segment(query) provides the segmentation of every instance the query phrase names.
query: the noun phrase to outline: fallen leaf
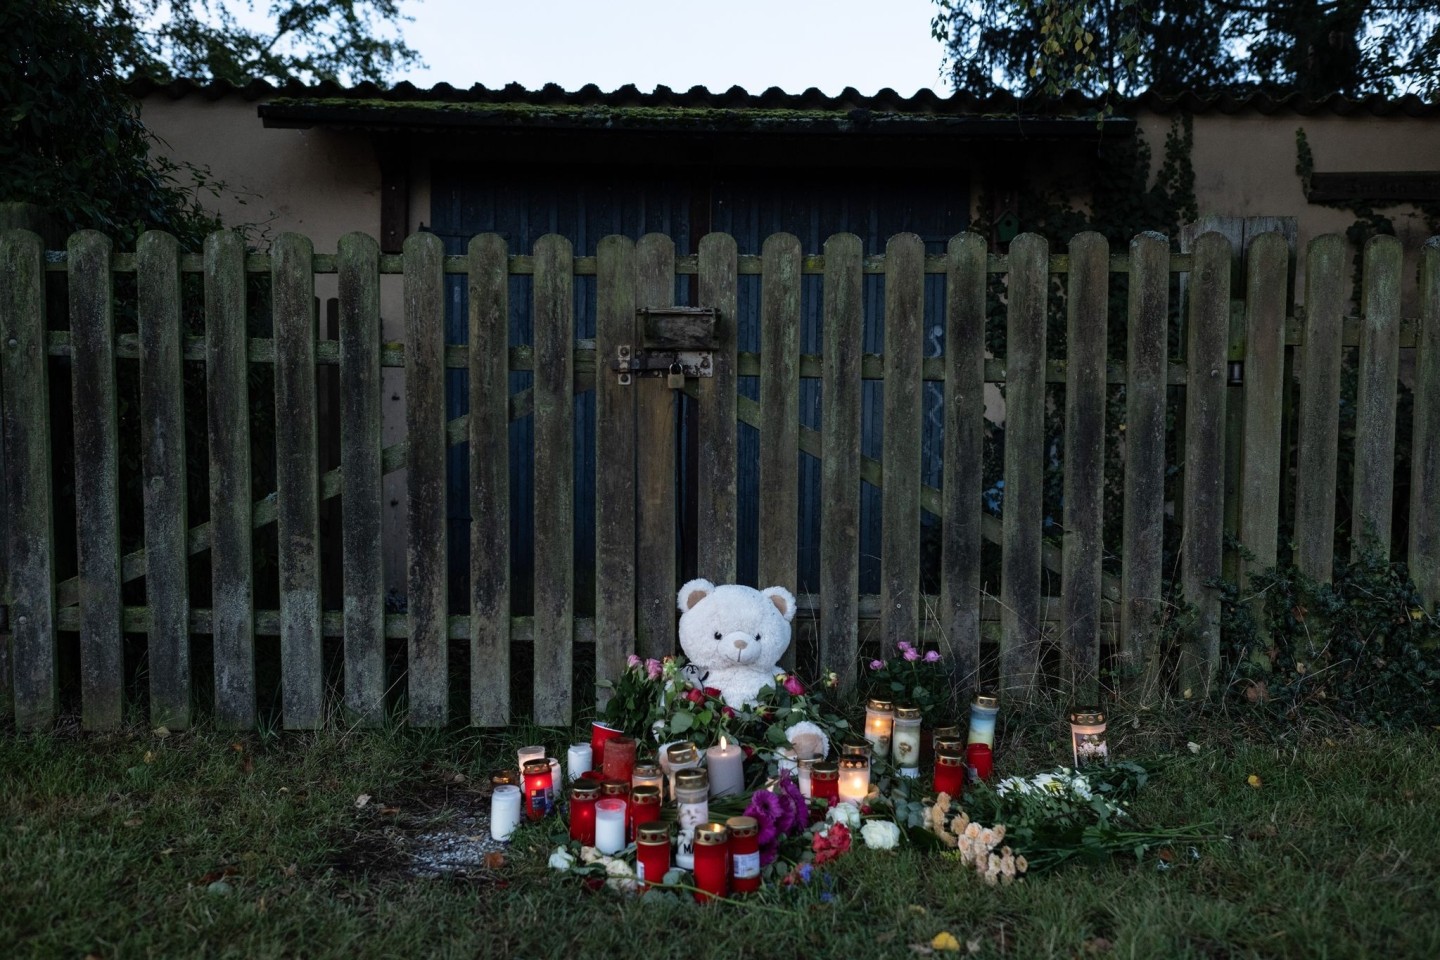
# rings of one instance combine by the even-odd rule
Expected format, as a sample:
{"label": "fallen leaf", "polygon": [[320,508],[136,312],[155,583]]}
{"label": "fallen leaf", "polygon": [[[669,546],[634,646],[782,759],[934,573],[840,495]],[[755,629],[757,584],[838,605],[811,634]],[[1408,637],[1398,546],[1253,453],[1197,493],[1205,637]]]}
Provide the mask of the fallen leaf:
{"label": "fallen leaf", "polygon": [[401,813],[400,807],[390,806],[381,807],[380,814],[384,816],[395,816]]}
{"label": "fallen leaf", "polygon": [[291,863],[290,865],[282,869],[282,875],[288,878],[295,876],[298,868],[298,863]]}
{"label": "fallen leaf", "polygon": [[1093,954],[1105,953],[1111,951],[1114,945],[1113,942],[1104,937],[1097,936],[1090,938],[1085,941],[1083,946],[1086,953]]}
{"label": "fallen leaf", "polygon": [[1168,863],[1173,861],[1175,857],[1174,851],[1167,847],[1158,849],[1158,857],[1163,861]]}
{"label": "fallen leaf", "polygon": [[241,772],[247,775],[252,774],[254,770],[254,761],[252,756],[247,754],[243,756],[241,767]]}
{"label": "fallen leaf", "polygon": [[156,758],[155,752],[147,750],[143,757],[143,762],[146,764],[152,764]]}
{"label": "fallen leaf", "polygon": [[875,934],[872,939],[875,944],[885,944],[893,941],[896,936],[896,932],[892,930]]}
{"label": "fallen leaf", "polygon": [[496,851],[486,853],[484,861],[486,869],[499,870],[505,866],[506,860],[504,853]]}
{"label": "fallen leaf", "polygon": [[231,749],[236,752],[243,753],[245,749],[244,744],[238,741],[231,744]]}
{"label": "fallen leaf", "polygon": [[916,904],[912,904],[908,906],[910,912],[919,915],[925,915],[928,911],[924,906]]}
{"label": "fallen leaf", "polygon": [[1247,778],[1247,783],[1253,788],[1259,789],[1262,785],[1262,780],[1257,774],[1250,774]]}
{"label": "fallen leaf", "polygon": [[168,847],[158,851],[157,855],[161,856],[165,856],[172,855],[176,850],[172,847]]}
{"label": "fallen leaf", "polygon": [[370,801],[371,797],[369,794],[361,794],[356,799],[354,805],[356,809],[362,809],[367,806]]}
{"label": "fallen leaf", "polygon": [[462,773],[455,773],[451,779],[453,783],[464,783],[466,779],[465,775]]}
{"label": "fallen leaf", "polygon": [[1201,749],[1200,745],[1195,742],[1191,741],[1187,743],[1187,748],[1191,754],[1198,754]]}
{"label": "fallen leaf", "polygon": [[152,731],[155,736],[162,739],[170,736],[171,732],[167,727],[162,725],[156,728]]}
{"label": "fallen leaf", "polygon": [[140,818],[136,817],[125,820],[123,825],[128,828],[132,828],[140,826],[144,821]]}
{"label": "fallen leaf", "polygon": [[937,951],[945,951],[958,952],[960,948],[958,940],[954,935],[947,931],[943,931],[935,935],[931,942],[931,947]]}

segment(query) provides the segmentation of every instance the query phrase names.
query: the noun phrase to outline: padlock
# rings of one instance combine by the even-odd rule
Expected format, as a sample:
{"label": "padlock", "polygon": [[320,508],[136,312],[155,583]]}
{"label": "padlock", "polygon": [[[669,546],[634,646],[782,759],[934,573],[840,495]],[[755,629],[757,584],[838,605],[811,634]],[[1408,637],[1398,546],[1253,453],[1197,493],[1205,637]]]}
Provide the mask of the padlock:
{"label": "padlock", "polygon": [[677,390],[684,390],[685,378],[681,365],[677,362],[671,364],[667,377],[667,386],[672,389]]}

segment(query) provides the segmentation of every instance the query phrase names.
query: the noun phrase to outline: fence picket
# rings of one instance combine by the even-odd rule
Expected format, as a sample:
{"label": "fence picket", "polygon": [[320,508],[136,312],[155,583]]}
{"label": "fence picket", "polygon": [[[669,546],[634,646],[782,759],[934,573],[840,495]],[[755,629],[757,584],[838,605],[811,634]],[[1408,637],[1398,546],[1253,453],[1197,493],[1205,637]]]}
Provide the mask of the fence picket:
{"label": "fence picket", "polygon": [[3,395],[3,437],[5,449],[4,505],[7,516],[8,597],[12,646],[11,668],[15,722],[19,730],[39,730],[53,724],[58,705],[55,592],[50,442],[49,385],[45,314],[44,255],[41,237],[28,231],[8,230],[0,238],[0,378]]}
{"label": "fence picket", "polygon": [[1306,285],[1297,436],[1297,487],[1295,511],[1295,562],[1299,571],[1327,583],[1332,577],[1335,525],[1343,323],[1345,246],[1343,238],[1333,234],[1314,238],[1307,247]]}
{"label": "fence picket", "polygon": [[188,581],[186,539],[188,524],[186,480],[187,473],[182,348],[181,286],[178,243],[170,234],[147,230],[137,243],[137,279],[144,530],[146,554],[146,602],[152,621],[147,635],[152,725],[184,730],[191,723],[191,696]]}
{"label": "fence picket", "polygon": [[1146,703],[1158,693],[1158,646],[1155,623],[1161,600],[1165,486],[1165,459],[1170,247],[1165,236],[1146,232],[1132,239],[1128,300],[1128,330],[1126,384],[1124,508],[1122,522],[1122,596],[1118,666],[1126,687]]}
{"label": "fence picket", "polygon": [[507,248],[504,238],[493,233],[474,237],[469,244],[469,429],[471,545],[470,554],[471,602],[471,723],[480,726],[502,726],[510,721],[511,642],[508,333],[509,318]]}
{"label": "fence picket", "polygon": [[1420,276],[1421,324],[1417,339],[1413,404],[1412,465],[1408,568],[1426,605],[1433,609],[1440,603],[1440,236],[1427,241],[1421,253]]}
{"label": "fence picket", "polygon": [[1239,538],[1254,559],[1240,558],[1241,588],[1247,586],[1252,574],[1276,565],[1280,510],[1282,415],[1285,352],[1284,333],[1288,287],[1289,245],[1282,233],[1270,232],[1255,238],[1248,248],[1247,266],[1245,359],[1243,369],[1243,443],[1241,447],[1241,474]]}
{"label": "fence picket", "polygon": [[[761,351],[758,489],[763,492],[759,504],[758,577],[761,586],[794,584],[798,568],[799,385],[801,244],[793,234],[776,234],[767,238],[762,248],[761,315],[760,323]],[[797,629],[781,663],[788,671],[795,668],[799,634]]]}
{"label": "fence picket", "polygon": [[1398,237],[1376,236],[1367,243],[1364,253],[1362,324],[1357,377],[1353,501],[1351,528],[1352,558],[1373,531],[1375,549],[1388,561],[1390,551],[1393,497],[1396,410],[1399,357],[1399,283],[1403,251]]}
{"label": "fence picket", "polygon": [[1101,234],[1090,232],[1073,237],[1069,247],[1066,386],[1063,492],[1064,527],[1062,560],[1063,634],[1061,648],[1069,667],[1069,680],[1077,702],[1093,702],[1098,691],[1099,653],[1101,634],[1101,568],[1103,548],[1103,493],[1105,453],[1107,319],[1109,276],[1109,244]]}
{"label": "fence picket", "polygon": [[825,242],[822,369],[822,429],[820,567],[820,668],[837,673],[842,690],[854,688],[859,650],[857,612],[859,580],[858,548],[861,438],[860,421],[862,329],[862,243],[854,234],[835,234]]}
{"label": "fence picket", "polygon": [[315,342],[317,334],[312,266],[313,246],[310,239],[288,232],[277,237],[272,249],[272,294],[275,336],[276,473],[280,632],[282,667],[282,713],[286,729],[314,729],[321,725],[323,692],[318,501],[318,447]]}
{"label": "fence picket", "polygon": [[534,720],[541,725],[564,725],[572,722],[572,656],[574,611],[573,534],[574,419],[573,380],[574,328],[572,287],[573,257],[570,241],[558,235],[546,235],[535,244],[534,344],[535,356],[534,403],[535,547]]}
{"label": "fence picket", "polygon": [[345,705],[363,725],[378,726],[384,719],[385,676],[384,593],[382,526],[381,397],[379,275],[379,243],[363,233],[349,233],[338,244],[338,269],[341,405],[341,479],[344,528],[342,532],[345,678]]}
{"label": "fence picket", "polygon": [[1212,231],[1195,240],[1188,292],[1189,304],[1186,359],[1188,366],[1185,424],[1184,535],[1181,577],[1185,600],[1195,611],[1189,634],[1181,650],[1180,671],[1181,691],[1187,697],[1206,697],[1218,666],[1220,601],[1217,588],[1208,585],[1222,575],[1224,504],[1223,500],[1225,403],[1232,245],[1224,235]]}
{"label": "fence picket", "polygon": [[448,669],[447,624],[448,576],[446,524],[446,458],[443,306],[443,241],[432,233],[410,235],[404,242],[404,294],[406,345],[406,423],[409,446],[407,459],[408,595],[409,636],[408,679],[410,722],[420,726],[442,726],[448,718]]}
{"label": "fence picket", "polygon": [[609,369],[610,360],[619,358],[621,347],[633,350],[636,312],[636,246],[630,238],[614,235],[601,238],[597,249],[596,406],[596,465],[595,484],[596,528],[596,678],[602,680],[617,681],[635,647],[636,585],[636,406],[636,380],[632,376],[629,384],[621,384],[617,373]]}
{"label": "fence picket", "polygon": [[946,285],[945,386],[942,541],[940,622],[953,683],[964,697],[978,685],[981,593],[981,497],[983,482],[985,323],[987,280],[987,244],[979,234],[965,232],[949,242]]}
{"label": "fence picket", "polygon": [[109,239],[93,230],[72,234],[68,244],[69,309],[72,341],[72,390],[74,416],[76,525],[79,591],[82,721],[87,730],[108,728],[119,724],[122,707],[123,660],[119,558],[118,465],[114,340]]}
{"label": "fence picket", "polygon": [[216,720],[222,728],[247,729],[255,725],[256,709],[251,521],[252,507],[249,416],[236,416],[236,411],[249,411],[244,240],[232,230],[210,234],[204,245],[206,323],[207,416],[213,600],[212,605]]}
{"label": "fence picket", "polygon": [[717,340],[712,355],[712,377],[698,379],[698,436],[694,439],[698,446],[697,573],[720,584],[736,580],[737,450],[736,396],[737,392],[737,324],[736,305],[737,247],[734,238],[725,233],[711,233],[702,238],[699,245],[699,304],[718,309]]}
{"label": "fence picket", "polygon": [[1044,425],[1046,337],[1045,321],[1049,273],[1048,242],[1035,234],[1021,234],[1010,244],[1005,372],[1006,431],[1004,443],[1005,487],[1003,507],[1002,624],[1000,659],[1000,685],[1002,693],[1028,698],[1033,691],[1038,664],[1042,625],[1040,592],[1045,430]]}
{"label": "fence picket", "polygon": [[886,656],[894,655],[898,641],[915,642],[919,633],[920,551],[921,405],[924,328],[924,243],[917,234],[907,233],[892,237],[886,247],[884,315],[883,465],[881,559],[881,598],[883,651]]}
{"label": "fence picket", "polygon": [[[675,647],[677,582],[676,545],[676,476],[675,393],[666,384],[665,378],[640,377],[633,384],[637,404],[636,517],[636,603],[637,651],[641,657],[657,658],[672,654]],[[662,234],[646,234],[637,243],[636,309],[675,305],[675,256],[673,240]]]}

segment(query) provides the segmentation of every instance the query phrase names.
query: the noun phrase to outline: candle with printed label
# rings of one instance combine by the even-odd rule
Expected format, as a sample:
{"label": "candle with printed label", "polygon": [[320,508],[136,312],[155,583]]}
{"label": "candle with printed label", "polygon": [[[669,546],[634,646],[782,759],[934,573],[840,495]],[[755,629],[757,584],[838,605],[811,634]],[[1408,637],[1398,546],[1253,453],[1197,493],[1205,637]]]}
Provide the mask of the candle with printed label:
{"label": "candle with printed label", "polygon": [[838,795],[841,802],[850,801],[860,805],[869,794],[870,767],[868,757],[853,756],[842,756],[839,763],[839,776]]}
{"label": "candle with printed label", "polygon": [[747,816],[737,816],[728,818],[726,825],[730,832],[730,858],[731,866],[730,887],[733,893],[748,893],[760,889],[760,865],[758,841],[758,820]]}
{"label": "candle with printed label", "polygon": [[550,813],[552,781],[550,766],[544,758],[527,761],[523,769],[525,812],[528,819],[538,820]]}
{"label": "candle with printed label", "polygon": [[871,745],[875,758],[889,757],[894,715],[893,703],[880,699],[872,699],[867,702],[864,735]]}
{"label": "candle with printed label", "polygon": [[678,808],[677,819],[678,825],[676,854],[674,860],[676,865],[688,870],[693,870],[695,866],[695,830],[709,820],[709,784],[707,772],[703,769],[689,768],[675,772],[675,796]]}
{"label": "candle with printed label", "polygon": [[913,778],[918,776],[919,768],[921,737],[920,733],[921,713],[919,707],[907,706],[896,706],[894,717],[891,742],[891,754],[900,776]]}
{"label": "candle with printed label", "polygon": [[993,753],[995,729],[999,706],[999,698],[992,695],[976,695],[971,707],[967,746],[968,775],[972,782],[989,779],[993,770]]}
{"label": "candle with printed label", "polygon": [[613,854],[620,852],[626,845],[626,801],[617,797],[606,797],[597,801],[595,808],[596,824],[595,846],[602,854]]}
{"label": "candle with printed label", "polygon": [[724,898],[728,893],[729,859],[729,831],[723,823],[705,823],[696,828],[694,839],[694,870],[695,886],[700,889],[694,894],[697,901],[705,902],[713,898]]}
{"label": "candle with printed label", "polygon": [[700,762],[697,745],[690,741],[680,741],[665,745],[661,754],[661,768],[668,781],[668,792],[671,799],[675,799],[676,775],[680,770],[698,767]]}
{"label": "candle with printed label", "polygon": [[1106,740],[1106,723],[1104,714],[1098,707],[1077,708],[1070,717],[1074,765],[1076,769],[1108,762],[1108,748]]}

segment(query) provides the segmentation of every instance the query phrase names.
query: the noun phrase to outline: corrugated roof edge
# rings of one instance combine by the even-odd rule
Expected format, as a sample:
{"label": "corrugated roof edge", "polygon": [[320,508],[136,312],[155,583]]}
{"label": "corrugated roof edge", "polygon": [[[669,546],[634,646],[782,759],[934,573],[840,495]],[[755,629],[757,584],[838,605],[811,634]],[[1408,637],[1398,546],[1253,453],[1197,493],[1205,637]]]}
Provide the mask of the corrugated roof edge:
{"label": "corrugated roof edge", "polygon": [[[1095,114],[1105,103],[1073,91],[1060,97],[1019,99],[1005,92],[985,98],[959,92],[944,98],[926,88],[907,98],[888,88],[867,96],[850,87],[832,97],[815,88],[792,94],[773,87],[755,95],[738,86],[717,92],[698,86],[682,92],[662,85],[647,93],[631,84],[606,92],[593,83],[571,92],[553,83],[534,90],[514,83],[495,89],[477,84],[465,90],[443,83],[425,89],[404,81],[389,88],[369,82],[349,86],[327,81],[315,84],[288,82],[279,86],[258,79],[241,86],[225,81],[203,81],[181,78],[167,83],[143,76],[129,81],[130,92],[137,97],[166,96],[174,100],[196,95],[212,100],[235,96],[251,101],[281,97],[394,101],[447,101],[459,103],[522,103],[545,105],[843,110],[863,109],[886,112],[929,114],[1014,114],[1067,116]],[[1356,100],[1338,94],[1316,100],[1293,93],[1260,90],[1241,94],[1207,94],[1191,91],[1172,96],[1151,91],[1110,103],[1115,111],[1132,117],[1140,113],[1315,114],[1427,117],[1440,115],[1440,103],[1429,103],[1414,95],[1397,98],[1374,96]]]}

